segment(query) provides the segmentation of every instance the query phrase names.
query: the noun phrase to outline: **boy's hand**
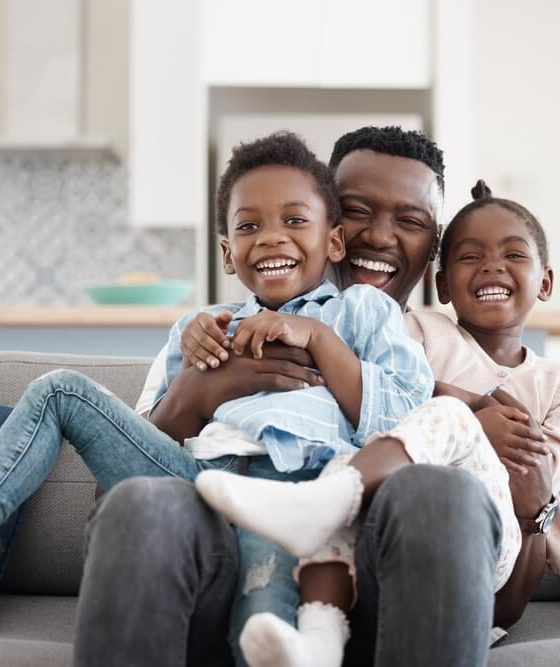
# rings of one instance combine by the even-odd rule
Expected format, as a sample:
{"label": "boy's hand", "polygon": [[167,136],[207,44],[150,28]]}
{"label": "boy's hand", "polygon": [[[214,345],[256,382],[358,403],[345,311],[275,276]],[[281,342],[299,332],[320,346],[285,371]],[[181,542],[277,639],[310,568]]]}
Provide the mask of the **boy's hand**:
{"label": "boy's hand", "polygon": [[240,322],[234,336],[232,346],[236,355],[242,355],[246,347],[250,348],[252,354],[255,359],[261,359],[263,345],[268,342],[278,341],[290,346],[307,349],[315,324],[315,320],[302,316],[287,315],[272,311],[265,311]]}
{"label": "boy's hand", "polygon": [[544,445],[545,437],[539,424],[530,419],[529,415],[512,406],[497,405],[483,408],[475,413],[481,424],[485,433],[501,460],[508,470],[525,475],[528,471],[526,466],[535,466],[539,464],[534,454],[546,455],[549,451],[548,447]]}
{"label": "boy's hand", "polygon": [[215,316],[205,313],[200,313],[190,322],[182,333],[181,342],[181,351],[183,355],[183,367],[194,365],[201,371],[205,371],[208,367],[217,368],[221,362],[225,362],[229,357],[230,340],[226,333],[233,314],[227,310]]}

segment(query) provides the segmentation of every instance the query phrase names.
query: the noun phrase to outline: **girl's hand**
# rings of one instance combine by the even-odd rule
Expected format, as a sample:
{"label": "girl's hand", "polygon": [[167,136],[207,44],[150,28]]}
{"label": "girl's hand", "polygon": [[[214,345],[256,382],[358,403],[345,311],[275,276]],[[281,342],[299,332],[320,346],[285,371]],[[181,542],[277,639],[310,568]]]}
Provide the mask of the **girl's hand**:
{"label": "girl's hand", "polygon": [[225,311],[215,316],[205,313],[200,313],[190,322],[182,333],[181,342],[181,351],[183,355],[183,367],[194,365],[202,372],[210,368],[217,368],[221,362],[227,361],[229,357],[230,340],[226,333],[233,314],[229,311]]}
{"label": "girl's hand", "polygon": [[252,355],[256,359],[261,359],[263,345],[268,342],[280,341],[286,345],[305,349],[308,345],[314,329],[315,321],[308,317],[282,314],[274,311],[265,311],[240,322],[233,339],[233,349],[236,355],[242,355],[248,346]]}
{"label": "girl's hand", "polygon": [[528,471],[527,466],[533,467],[538,465],[538,458],[534,455],[545,455],[549,453],[549,449],[544,443],[545,439],[540,426],[517,408],[509,406],[499,405],[484,408],[475,413],[480,422],[487,437],[508,471],[526,475]]}

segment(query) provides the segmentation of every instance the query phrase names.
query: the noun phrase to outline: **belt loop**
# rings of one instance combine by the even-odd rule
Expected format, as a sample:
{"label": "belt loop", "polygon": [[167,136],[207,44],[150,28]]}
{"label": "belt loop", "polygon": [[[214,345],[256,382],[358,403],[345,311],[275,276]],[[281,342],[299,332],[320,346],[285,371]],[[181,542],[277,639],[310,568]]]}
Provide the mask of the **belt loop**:
{"label": "belt loop", "polygon": [[239,456],[237,460],[238,464],[238,474],[240,475],[247,476],[249,458],[248,456]]}

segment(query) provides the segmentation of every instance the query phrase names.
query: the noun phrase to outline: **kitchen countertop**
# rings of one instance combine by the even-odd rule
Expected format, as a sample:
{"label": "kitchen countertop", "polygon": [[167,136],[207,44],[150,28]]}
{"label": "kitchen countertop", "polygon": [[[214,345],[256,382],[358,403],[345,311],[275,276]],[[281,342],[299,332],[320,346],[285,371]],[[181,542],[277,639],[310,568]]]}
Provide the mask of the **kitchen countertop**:
{"label": "kitchen countertop", "polygon": [[11,326],[16,327],[168,327],[194,306],[186,304],[179,306],[168,306],[98,305],[69,307],[65,306],[0,306],[0,326],[7,327]]}
{"label": "kitchen countertop", "polygon": [[[169,327],[188,311],[197,307],[191,303],[178,306],[148,306],[118,305],[110,306],[98,305],[69,307],[63,306],[0,306],[0,326],[27,327]],[[541,329],[554,336],[560,335],[560,311],[535,310],[530,316],[527,323],[528,329]],[[449,313],[447,309],[433,308],[437,310]]]}

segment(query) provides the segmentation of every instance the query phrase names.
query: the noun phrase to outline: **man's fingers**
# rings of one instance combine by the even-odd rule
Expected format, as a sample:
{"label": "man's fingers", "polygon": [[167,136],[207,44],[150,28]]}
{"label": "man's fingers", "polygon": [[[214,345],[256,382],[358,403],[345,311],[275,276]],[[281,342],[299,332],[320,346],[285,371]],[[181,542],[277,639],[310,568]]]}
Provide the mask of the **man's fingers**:
{"label": "man's fingers", "polygon": [[500,460],[506,468],[508,470],[514,473],[518,473],[522,475],[527,475],[528,471],[527,468],[513,461],[506,457],[500,457]]}

